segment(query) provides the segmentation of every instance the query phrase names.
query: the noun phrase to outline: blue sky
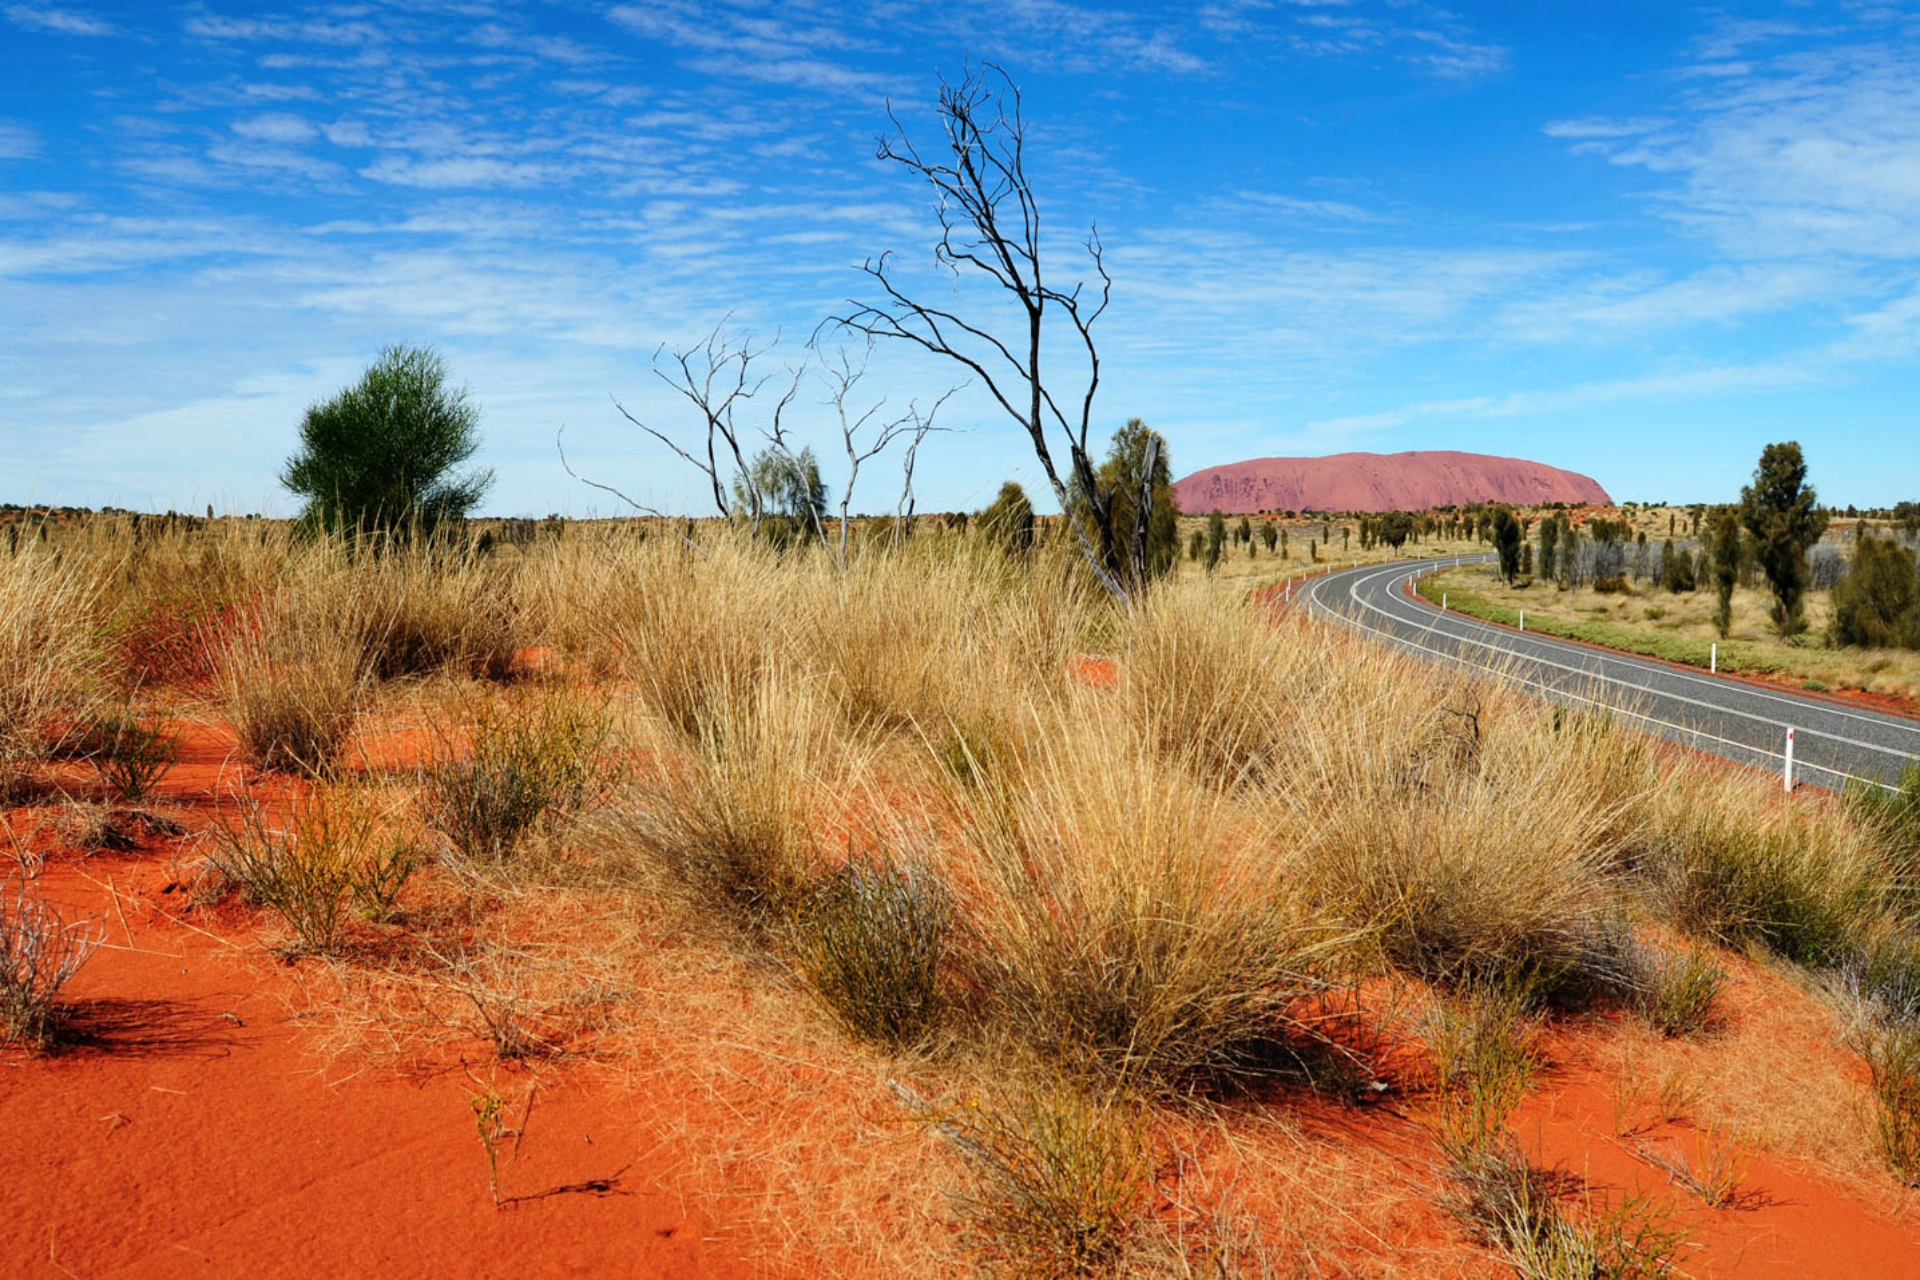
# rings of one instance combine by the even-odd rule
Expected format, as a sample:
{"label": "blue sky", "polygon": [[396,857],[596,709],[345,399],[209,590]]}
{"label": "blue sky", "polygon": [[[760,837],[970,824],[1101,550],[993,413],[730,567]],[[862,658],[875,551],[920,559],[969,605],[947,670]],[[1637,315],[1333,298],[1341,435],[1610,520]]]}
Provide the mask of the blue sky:
{"label": "blue sky", "polygon": [[[1087,223],[1097,220],[1116,285],[1102,337],[1098,435],[1138,414],[1168,435],[1177,472],[1268,454],[1451,447],[1533,458],[1594,475],[1619,499],[1730,498],[1768,440],[1799,438],[1827,500],[1879,505],[1920,493],[1920,9],[1900,4],[1428,4],[1421,0],[1229,0],[1136,8],[1055,0],[585,3],[410,0],[387,4],[0,3],[0,500],[290,512],[275,480],[305,405],[345,384],[386,343],[434,343],[480,402],[496,514],[606,513],[609,500],[567,478],[553,448],[561,424],[577,468],[665,509],[706,510],[685,468],[618,418],[610,397],[669,431],[693,426],[648,369],[656,347],[697,341],[725,317],[796,362],[816,322],[863,288],[856,264],[885,248],[924,268],[931,222],[925,193],[873,155],[890,99],[910,129],[925,134],[939,74],[996,59],[1025,90],[1035,177],[1062,271]],[[982,506],[1005,477],[1039,480],[1023,438],[975,388],[951,400],[918,470],[921,509]],[[865,386],[895,406],[945,390],[954,372],[882,347]],[[837,489],[837,441],[815,381],[795,406]],[[884,461],[863,472],[856,508],[891,509],[898,480]]]}

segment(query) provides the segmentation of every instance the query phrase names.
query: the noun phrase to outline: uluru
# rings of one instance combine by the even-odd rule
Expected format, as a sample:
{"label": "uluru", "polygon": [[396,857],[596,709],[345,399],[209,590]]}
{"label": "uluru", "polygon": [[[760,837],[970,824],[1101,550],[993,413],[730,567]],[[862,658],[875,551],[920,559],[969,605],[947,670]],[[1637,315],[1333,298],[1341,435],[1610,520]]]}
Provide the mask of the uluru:
{"label": "uluru", "polygon": [[1483,502],[1536,505],[1558,502],[1611,505],[1609,494],[1590,477],[1536,462],[1455,451],[1416,451],[1391,454],[1357,452],[1315,457],[1269,457],[1208,468],[1177,481],[1174,488],[1181,511],[1198,515],[1217,509],[1226,514],[1249,514],[1268,511],[1359,512],[1410,511]]}

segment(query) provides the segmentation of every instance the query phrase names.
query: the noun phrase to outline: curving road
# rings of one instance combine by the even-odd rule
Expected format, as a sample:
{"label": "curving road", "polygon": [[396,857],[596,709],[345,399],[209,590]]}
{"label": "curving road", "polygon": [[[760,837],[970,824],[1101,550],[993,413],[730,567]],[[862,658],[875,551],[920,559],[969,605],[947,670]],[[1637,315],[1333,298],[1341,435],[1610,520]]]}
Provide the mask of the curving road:
{"label": "curving road", "polygon": [[1668,739],[1734,761],[1781,774],[1789,729],[1793,731],[1794,781],[1838,790],[1851,779],[1889,785],[1909,766],[1920,761],[1920,722],[1806,697],[1497,627],[1407,596],[1403,588],[1417,576],[1455,565],[1492,560],[1488,555],[1369,566],[1332,573],[1310,582],[1301,593],[1311,615],[1336,621],[1400,649],[1457,666],[1485,670],[1547,698],[1568,705],[1605,708],[1620,719]]}

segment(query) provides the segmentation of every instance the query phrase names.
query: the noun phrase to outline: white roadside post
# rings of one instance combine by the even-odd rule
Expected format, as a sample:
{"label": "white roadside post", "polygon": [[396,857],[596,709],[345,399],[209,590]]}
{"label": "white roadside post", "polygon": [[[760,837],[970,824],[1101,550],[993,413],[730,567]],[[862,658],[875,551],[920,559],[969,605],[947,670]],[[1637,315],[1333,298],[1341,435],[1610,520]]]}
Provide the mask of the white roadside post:
{"label": "white roadside post", "polygon": [[1519,630],[1524,632],[1525,628],[1525,616],[1524,609],[1519,611]]}
{"label": "white roadside post", "polygon": [[1710,655],[1710,674],[1717,674],[1717,643],[1711,644]]}
{"label": "white roadside post", "polygon": [[1443,592],[1442,610],[1444,611],[1447,609],[1448,593]]}
{"label": "white roadside post", "polygon": [[1790,727],[1787,731],[1784,761],[1784,771],[1783,780],[1784,790],[1790,793],[1793,787],[1794,751],[1795,731]]}

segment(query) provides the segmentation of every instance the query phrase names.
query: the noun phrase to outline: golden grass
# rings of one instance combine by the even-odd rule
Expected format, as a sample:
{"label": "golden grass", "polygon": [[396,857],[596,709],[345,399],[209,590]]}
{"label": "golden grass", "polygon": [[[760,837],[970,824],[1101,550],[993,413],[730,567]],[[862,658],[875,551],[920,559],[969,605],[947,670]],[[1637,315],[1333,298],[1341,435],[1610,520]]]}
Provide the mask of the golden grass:
{"label": "golden grass", "polygon": [[[1497,684],[1445,674],[1296,616],[1275,625],[1189,566],[1127,613],[1113,608],[1054,546],[1023,569],[951,535],[867,548],[844,573],[811,552],[779,553],[723,531],[606,526],[477,557],[356,559],[333,547],[210,532],[240,612],[219,636],[230,713],[261,760],[353,759],[340,745],[363,706],[444,701],[440,718],[496,696],[465,684],[510,647],[551,646],[563,673],[515,689],[531,706],[600,699],[623,712],[603,752],[627,777],[605,806],[502,859],[425,869],[392,907],[398,954],[328,967],[340,989],[324,998],[366,1052],[426,1055],[478,1037],[506,1056],[595,1062],[639,1090],[665,1090],[701,1115],[649,1121],[709,1173],[720,1217],[755,1221],[776,1264],[897,1275],[967,1266],[946,1191],[968,1187],[974,1161],[893,1101],[892,1078],[943,1108],[1065,1080],[1087,1100],[1122,1094],[1166,1152],[1148,1203],[1189,1204],[1192,1213],[1139,1209],[1094,1253],[1144,1274],[1189,1274],[1207,1251],[1142,1242],[1238,1239],[1244,1255],[1388,1275],[1415,1246],[1436,1273],[1455,1264],[1418,1215],[1434,1189],[1407,1164],[1299,1130],[1286,1107],[1235,1109],[1222,1086],[1285,1090],[1328,1080],[1315,1055],[1350,1055],[1341,1097],[1376,1068],[1344,1033],[1402,1031],[1372,993],[1381,982],[1507,992],[1540,1009],[1632,996],[1631,938],[1650,926],[1828,968],[1893,919],[1901,888],[1888,843],[1840,801],[1779,791],[1733,770],[1692,769],[1604,719],[1552,712]],[[1737,991],[1727,1030],[1696,1045],[1627,1025],[1621,1036],[1716,1081],[1716,1119],[1820,1166],[1866,1179],[1875,1155],[1841,1067],[1805,1078],[1784,1048],[1744,1039]],[[825,894],[862,868],[907,867],[942,905],[946,945],[902,962],[939,994],[904,1032],[865,1030],[839,1009],[806,933]],[[138,603],[105,547],[70,559],[71,591],[103,593],[90,618]],[[1232,1206],[1243,1175],[1267,1240],[1255,1247]],[[1119,687],[1083,684],[1078,658],[1112,655]],[[398,652],[385,676],[432,670],[439,681],[382,686],[381,645]],[[295,751],[289,721],[337,728]],[[1796,1015],[1839,1039],[1831,1016],[1804,1002]],[[146,555],[192,559],[185,537]],[[390,643],[402,631],[441,638],[413,648]]]}

